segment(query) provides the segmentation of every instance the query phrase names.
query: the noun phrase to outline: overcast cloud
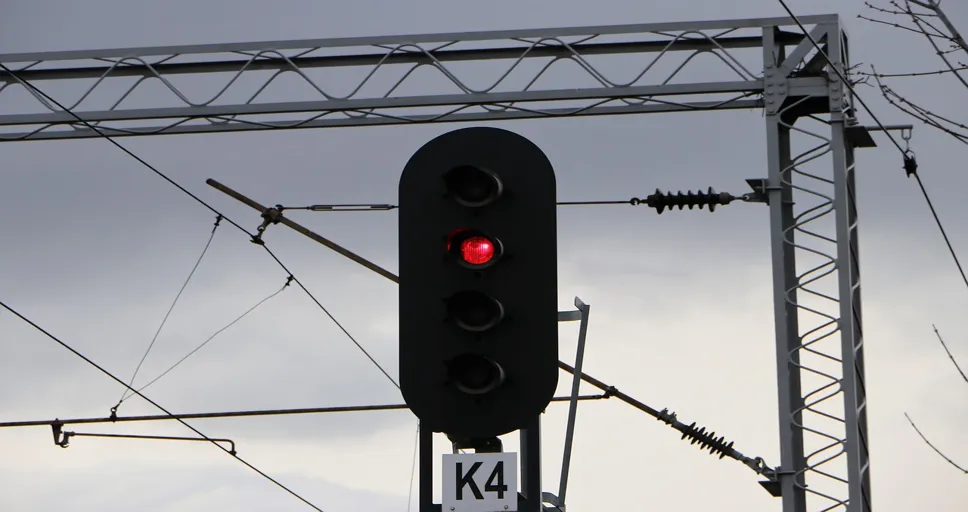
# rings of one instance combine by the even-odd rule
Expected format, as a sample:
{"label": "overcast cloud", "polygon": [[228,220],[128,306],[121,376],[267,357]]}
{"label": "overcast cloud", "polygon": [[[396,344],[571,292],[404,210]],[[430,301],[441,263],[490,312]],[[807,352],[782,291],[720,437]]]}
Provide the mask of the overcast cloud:
{"label": "overcast cloud", "polygon": [[[741,451],[779,465],[768,216],[762,204],[734,204],[718,210],[657,214],[643,205],[559,209],[560,308],[570,309],[576,295],[592,306],[585,371],[642,400],[722,433]],[[211,232],[214,215],[103,140],[2,143],[0,170],[0,298],[121,378],[128,379]],[[858,185],[874,505],[881,511],[964,511],[968,506],[966,478],[926,447],[902,416],[907,410],[936,445],[966,465],[968,457],[962,433],[968,428],[968,390],[933,336],[931,323],[938,325],[956,356],[968,366],[968,296],[914,182],[906,179],[897,152],[879,135],[880,148],[858,150]],[[5,0],[0,7],[0,53],[411,33],[782,16],[776,0],[658,2],[496,1],[484,3],[432,1],[254,2]],[[109,511],[309,510],[301,503],[210,445],[75,437],[67,450],[54,447],[48,427],[0,430],[0,511]],[[129,138],[121,143],[250,230],[259,225],[258,213],[204,185],[212,177],[266,204],[395,203],[398,174],[417,147],[456,125]],[[144,393],[173,412],[400,403],[400,393],[297,286],[291,286],[221,335]],[[643,198],[655,189],[747,191],[744,178],[766,177],[764,122],[761,112],[728,112],[501,123],[535,141],[555,164],[560,200]],[[763,491],[752,472],[731,459],[719,460],[678,440],[678,433],[614,399],[581,405],[568,499],[569,510],[779,510],[780,502]],[[241,456],[329,512],[407,509],[416,419],[407,410],[350,414],[192,421],[209,436],[232,438]],[[285,283],[287,274],[238,230],[224,223],[138,376],[142,384]],[[0,421],[105,416],[123,393],[120,386],[8,313],[0,313]],[[396,285],[281,226],[272,226],[265,239],[288,267],[394,378],[397,374]],[[939,67],[926,41],[856,19],[862,1],[790,1],[800,14],[840,13],[849,29],[853,61],[875,63],[883,72],[922,71]],[[965,148],[949,137],[918,126],[913,141],[925,182],[958,252],[968,261]],[[293,219],[396,272],[396,214],[392,213],[293,213]],[[964,88],[944,77],[899,84],[897,89],[961,120],[968,119]],[[565,406],[552,404],[544,418],[544,490],[556,491],[565,419]],[[186,435],[191,432],[174,422],[71,426],[75,431]],[[911,122],[879,100],[875,88],[859,89],[886,124]],[[562,358],[573,361],[577,326],[561,326]],[[120,414],[158,414],[152,406],[134,397],[121,406]],[[968,6],[948,1],[949,16],[968,32]],[[722,78],[712,65],[691,71],[690,80]],[[278,102],[302,95],[297,85],[281,84]],[[0,96],[0,112],[17,112],[23,103]]]}

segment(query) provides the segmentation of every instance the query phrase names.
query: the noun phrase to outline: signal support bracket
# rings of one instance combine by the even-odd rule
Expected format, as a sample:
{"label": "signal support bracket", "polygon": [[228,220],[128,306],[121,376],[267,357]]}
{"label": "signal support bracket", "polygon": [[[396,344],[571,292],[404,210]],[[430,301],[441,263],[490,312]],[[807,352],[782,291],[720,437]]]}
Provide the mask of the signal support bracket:
{"label": "signal support bracket", "polygon": [[[558,494],[543,493],[543,501],[552,504],[555,508],[547,510],[564,510],[566,494],[573,444],[579,392],[581,382],[582,368],[590,309],[590,305],[586,304],[579,298],[575,296],[574,303],[577,310],[563,313],[572,313],[567,317],[572,320],[576,315],[580,321],[575,363],[575,371],[572,377],[571,400],[570,400],[559,485]],[[563,315],[559,312],[559,322]]]}
{"label": "signal support bracket", "polygon": [[768,190],[770,190],[768,183],[768,179],[762,178],[755,178],[751,179],[746,179],[746,182],[753,191],[743,196],[744,201],[749,202],[757,202],[769,205],[769,199]]}
{"label": "signal support bracket", "polygon": [[[520,430],[520,460],[521,488],[518,511],[523,512],[565,512],[564,501],[571,456],[578,402],[580,398],[578,394],[582,374],[580,370],[583,359],[590,307],[577,297],[573,300],[577,310],[558,311],[558,322],[580,321],[579,334],[574,376],[569,404],[569,412],[566,430],[565,447],[558,494],[541,491],[540,452],[540,417],[536,417],[530,426]],[[419,436],[419,486],[418,490],[419,512],[444,512],[441,505],[433,502],[433,473],[435,455],[433,449],[433,432],[420,427]],[[474,448],[466,443],[456,442],[453,448],[462,447]]]}

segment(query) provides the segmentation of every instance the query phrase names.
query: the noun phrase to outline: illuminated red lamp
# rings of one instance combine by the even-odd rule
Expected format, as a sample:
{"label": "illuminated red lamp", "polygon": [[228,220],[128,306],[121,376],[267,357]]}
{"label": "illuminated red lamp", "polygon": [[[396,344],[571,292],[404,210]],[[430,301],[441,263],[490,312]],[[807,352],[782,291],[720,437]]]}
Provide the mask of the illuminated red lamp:
{"label": "illuminated red lamp", "polygon": [[460,252],[462,260],[466,263],[473,265],[483,265],[491,261],[494,257],[496,253],[496,249],[494,243],[488,238],[481,236],[473,236],[463,240],[460,245]]}
{"label": "illuminated red lamp", "polygon": [[451,233],[447,242],[447,250],[464,266],[470,268],[484,268],[496,262],[502,254],[502,245],[499,240],[476,230],[462,228]]}

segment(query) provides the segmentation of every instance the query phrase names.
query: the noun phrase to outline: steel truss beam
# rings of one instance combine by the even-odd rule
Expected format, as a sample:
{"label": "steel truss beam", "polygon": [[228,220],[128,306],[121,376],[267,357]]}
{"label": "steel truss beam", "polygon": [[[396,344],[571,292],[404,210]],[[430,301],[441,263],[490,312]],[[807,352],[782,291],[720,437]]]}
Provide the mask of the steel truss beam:
{"label": "steel truss beam", "polygon": [[[787,18],[379,37],[5,55],[0,57],[19,77],[0,74],[0,140],[41,140],[95,137],[96,133],[17,80],[28,80],[109,135],[120,136],[469,121],[751,108],[765,109],[768,174],[765,189],[769,199],[773,270],[781,464],[765,487],[782,498],[784,512],[826,511],[869,512],[871,506],[855,184],[854,146],[870,138],[852,116],[852,97],[829,67],[848,70],[847,38],[836,15],[801,18],[829,57],[819,53]],[[548,72],[566,62],[572,64],[567,81]],[[296,80],[286,85],[276,78],[286,73]],[[153,90],[139,98],[142,88]]]}
{"label": "steel truss beam", "polygon": [[[19,78],[31,83],[106,133],[117,136],[469,121],[687,111],[761,108],[764,83],[758,72],[763,27],[794,27],[790,19],[765,19],[374,37],[0,55],[0,60],[14,71],[16,78],[0,71],[0,141],[87,138],[98,135],[65,111],[19,82]],[[791,79],[790,88],[808,90],[823,88],[823,83],[807,77]],[[783,44],[795,45],[804,40],[802,34],[780,31],[775,38]],[[802,19],[808,25],[836,22],[836,16],[813,16]],[[564,66],[576,76],[564,84],[558,74]],[[438,91],[435,95],[409,94],[407,90]],[[615,57],[620,58],[621,79],[615,76]],[[558,89],[545,85],[558,81]]]}

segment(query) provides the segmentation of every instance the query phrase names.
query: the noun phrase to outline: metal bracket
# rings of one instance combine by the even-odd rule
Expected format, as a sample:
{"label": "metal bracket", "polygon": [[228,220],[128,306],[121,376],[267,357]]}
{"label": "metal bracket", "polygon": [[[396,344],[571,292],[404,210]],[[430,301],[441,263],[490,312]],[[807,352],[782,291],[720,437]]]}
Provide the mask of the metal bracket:
{"label": "metal bracket", "polygon": [[558,322],[565,322],[578,321],[582,320],[582,312],[577,310],[572,311],[558,311]]}
{"label": "metal bracket", "polygon": [[[763,473],[767,480],[757,482],[773,497],[782,497],[782,486],[780,482],[780,476],[787,476],[796,475],[796,471],[786,470],[782,470],[779,466],[770,469],[770,471]],[[806,484],[797,484],[802,485],[806,488]]]}
{"label": "metal bracket", "polygon": [[[549,492],[542,492],[542,500],[543,512],[566,512],[566,506],[560,498],[554,494]],[[551,506],[546,506],[543,504],[548,504]]]}
{"label": "metal bracket", "polygon": [[870,133],[870,131],[867,127],[857,124],[856,118],[848,118],[844,131],[845,131],[845,137],[852,146],[856,148],[866,148],[877,147],[877,145]]}
{"label": "metal bracket", "polygon": [[262,238],[264,232],[270,224],[277,224],[283,220],[283,205],[276,205],[275,207],[267,208],[262,212],[261,217],[264,219],[262,223],[257,229],[257,234],[252,236],[252,242],[261,245],[265,244]]}
{"label": "metal bracket", "polygon": [[590,309],[590,305],[586,304],[579,298],[575,297],[574,303],[580,316],[580,320],[577,349],[571,391],[571,396],[564,443],[563,456],[558,493],[555,497],[556,501],[552,502],[558,508],[564,507],[573,445],[579,393],[581,381],[582,368]]}
{"label": "metal bracket", "polygon": [[[838,74],[832,70],[828,72],[828,89],[829,109],[831,113],[837,113],[845,111],[850,106],[845,91],[845,85]],[[835,65],[842,74],[844,72],[842,64]]]}
{"label": "metal bracket", "polygon": [[62,448],[67,448],[69,445],[69,441],[70,433],[65,434],[62,429],[63,429],[63,423],[56,419],[51,425],[54,441],[55,445],[59,446]]}
{"label": "metal bracket", "polygon": [[906,141],[910,140],[911,135],[913,131],[913,125],[870,125],[866,126],[860,125],[856,118],[852,117],[848,119],[845,133],[847,138],[855,148],[861,148],[876,147],[877,145],[870,132],[881,132],[900,131],[902,136]]}
{"label": "metal bracket", "polygon": [[460,450],[473,449],[475,453],[499,453],[503,452],[503,443],[499,437],[476,439],[455,438],[449,435],[446,437],[452,442],[453,453],[459,453]]}
{"label": "metal bracket", "polygon": [[769,204],[769,198],[767,192],[768,188],[767,184],[769,180],[762,178],[758,178],[754,179],[746,179],[746,182],[754,192],[744,194],[742,197],[743,201],[748,202],[755,202]]}
{"label": "metal bracket", "polygon": [[764,63],[764,109],[768,115],[773,115],[777,114],[788,96],[788,82],[787,77],[782,68],[770,61]]}
{"label": "metal bracket", "polygon": [[782,487],[779,481],[775,479],[771,480],[767,480],[759,481],[759,483],[771,496],[776,497],[781,497],[782,493]]}
{"label": "metal bracket", "polygon": [[65,448],[69,448],[69,442],[71,437],[91,437],[110,438],[131,439],[154,440],[164,440],[227,443],[229,446],[228,453],[234,456],[236,453],[235,444],[233,440],[225,438],[207,438],[172,436],[161,436],[121,434],[85,433],[81,432],[63,431],[64,423],[56,419],[51,425],[55,445]]}

